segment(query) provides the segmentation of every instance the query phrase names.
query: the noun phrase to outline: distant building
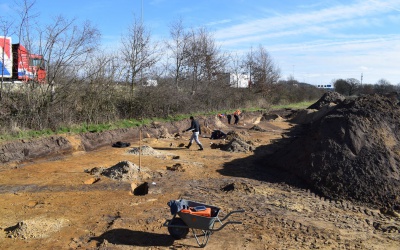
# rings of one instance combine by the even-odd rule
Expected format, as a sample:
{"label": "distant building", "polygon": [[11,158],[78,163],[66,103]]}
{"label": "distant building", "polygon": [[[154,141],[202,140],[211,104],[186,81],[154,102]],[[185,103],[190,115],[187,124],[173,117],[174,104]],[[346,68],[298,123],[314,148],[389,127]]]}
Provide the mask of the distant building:
{"label": "distant building", "polygon": [[147,79],[145,85],[146,86],[158,86],[158,81],[153,79]]}
{"label": "distant building", "polygon": [[334,85],[330,84],[320,84],[316,85],[318,87],[316,88],[320,88],[334,90]]}
{"label": "distant building", "polygon": [[249,86],[249,76],[246,74],[239,74],[227,73],[223,73],[224,81],[232,87],[239,88],[248,88]]}

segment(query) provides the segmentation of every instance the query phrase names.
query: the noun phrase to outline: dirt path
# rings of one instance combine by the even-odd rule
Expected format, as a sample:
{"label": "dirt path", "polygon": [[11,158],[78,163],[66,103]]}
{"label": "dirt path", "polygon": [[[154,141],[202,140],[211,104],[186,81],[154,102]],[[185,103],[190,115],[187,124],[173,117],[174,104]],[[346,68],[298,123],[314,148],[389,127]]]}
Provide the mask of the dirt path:
{"label": "dirt path", "polygon": [[[306,189],[290,186],[284,182],[291,177],[262,168],[262,162],[268,160],[268,154],[279,146],[279,140],[292,125],[285,121],[260,121],[259,117],[249,117],[236,127],[221,123],[219,127],[226,131],[235,131],[247,141],[255,151],[263,144],[264,157],[256,157],[253,151],[237,152],[227,152],[213,146],[226,144],[228,141],[200,138],[206,149],[198,152],[195,144],[189,150],[180,146],[189,140],[189,132],[178,138],[173,137],[161,139],[145,138],[140,144],[155,150],[149,155],[128,153],[139,146],[139,141],[130,141],[131,147],[124,148],[103,147],[90,152],[80,151],[79,140],[74,139],[74,154],[17,164],[12,169],[2,169],[0,176],[0,246],[4,249],[187,249],[198,248],[192,233],[184,240],[174,240],[162,224],[171,217],[167,201],[181,197],[218,206],[223,210],[221,216],[233,210],[245,208],[246,213],[232,215],[232,219],[242,221],[243,225],[230,225],[211,236],[205,249],[400,249],[400,221],[396,218],[381,214],[378,210],[357,206],[345,201],[331,201],[317,196]],[[128,161],[141,168],[141,175],[132,181],[121,181],[92,173],[94,168],[109,168],[122,161]],[[134,195],[132,188],[142,185],[145,181],[150,185],[144,195]],[[248,129],[255,124],[266,131],[262,132]]]}

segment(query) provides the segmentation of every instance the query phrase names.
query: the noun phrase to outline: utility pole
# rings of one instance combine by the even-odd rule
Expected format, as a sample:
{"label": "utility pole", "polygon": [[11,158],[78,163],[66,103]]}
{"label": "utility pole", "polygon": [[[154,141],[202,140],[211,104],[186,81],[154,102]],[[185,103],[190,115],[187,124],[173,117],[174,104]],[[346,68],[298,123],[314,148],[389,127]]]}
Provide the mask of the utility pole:
{"label": "utility pole", "polygon": [[361,73],[361,81],[360,81],[362,85],[363,79],[363,73]]}
{"label": "utility pole", "polygon": [[292,65],[292,73],[293,81],[295,79],[294,74],[294,69],[295,65]]}
{"label": "utility pole", "polygon": [[249,83],[248,85],[250,85],[247,87],[251,88],[253,83],[252,80],[252,69],[253,59],[252,50],[252,46],[251,48],[250,56],[249,69]]}
{"label": "utility pole", "polygon": [[142,63],[143,57],[142,59],[143,55],[143,0],[141,0],[141,30],[142,28],[141,36],[140,41],[141,39],[140,50],[141,48],[140,57],[140,78],[141,84],[143,87],[143,67]]}

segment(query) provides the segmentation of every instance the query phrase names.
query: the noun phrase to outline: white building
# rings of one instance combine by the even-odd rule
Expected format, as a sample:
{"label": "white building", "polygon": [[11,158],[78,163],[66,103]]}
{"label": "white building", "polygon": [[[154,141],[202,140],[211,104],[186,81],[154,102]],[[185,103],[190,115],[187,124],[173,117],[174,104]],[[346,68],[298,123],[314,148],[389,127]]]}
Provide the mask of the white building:
{"label": "white building", "polygon": [[334,85],[332,84],[320,84],[316,85],[318,87],[316,88],[330,89],[334,89]]}
{"label": "white building", "polygon": [[228,84],[232,87],[239,88],[248,88],[249,86],[249,76],[246,74],[242,74],[226,73],[225,76],[226,81],[230,83]]}
{"label": "white building", "polygon": [[158,81],[153,79],[147,79],[145,85],[148,86],[158,86]]}

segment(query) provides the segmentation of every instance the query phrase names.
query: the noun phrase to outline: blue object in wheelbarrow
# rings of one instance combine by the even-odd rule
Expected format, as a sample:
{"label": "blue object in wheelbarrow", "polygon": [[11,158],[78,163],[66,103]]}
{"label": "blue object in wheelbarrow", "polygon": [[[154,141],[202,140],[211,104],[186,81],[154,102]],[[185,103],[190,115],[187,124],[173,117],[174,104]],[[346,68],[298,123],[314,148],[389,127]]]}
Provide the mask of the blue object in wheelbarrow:
{"label": "blue object in wheelbarrow", "polygon": [[[210,235],[214,232],[219,231],[229,224],[242,224],[242,222],[236,221],[227,221],[223,223],[232,213],[242,213],[246,210],[240,210],[232,211],[220,220],[219,216],[220,208],[214,206],[183,199],[179,200],[171,200],[168,204],[171,208],[171,213],[173,213],[173,218],[167,221],[162,225],[167,227],[170,234],[173,238],[178,239],[185,238],[189,231],[191,229],[199,247],[205,247],[208,242]],[[219,228],[214,229],[215,222],[219,222]],[[194,229],[201,230],[201,234],[198,234]],[[201,243],[200,241],[201,237],[203,237]]]}

